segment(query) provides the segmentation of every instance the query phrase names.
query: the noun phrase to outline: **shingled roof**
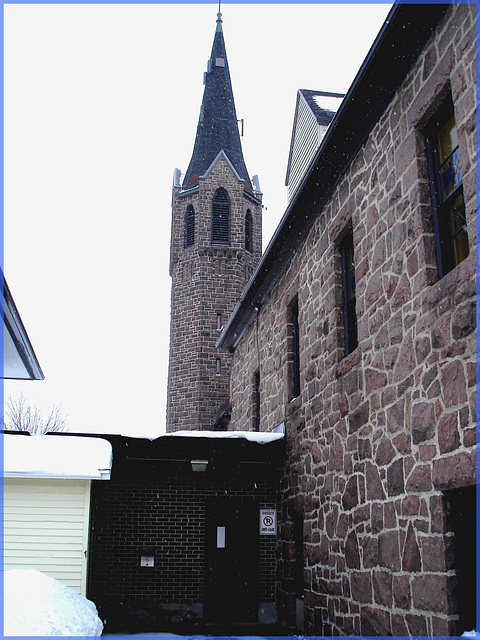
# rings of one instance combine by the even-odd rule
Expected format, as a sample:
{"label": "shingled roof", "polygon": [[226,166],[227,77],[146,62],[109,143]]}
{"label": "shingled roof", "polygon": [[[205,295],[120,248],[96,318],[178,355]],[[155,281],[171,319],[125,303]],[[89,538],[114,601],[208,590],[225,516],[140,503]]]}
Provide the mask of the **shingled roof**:
{"label": "shingled roof", "polygon": [[245,181],[247,187],[251,189],[252,187],[244,161],[239,132],[222,26],[221,14],[218,12],[216,30],[210,58],[207,64],[207,71],[204,76],[205,87],[197,129],[193,153],[182,185],[184,189],[192,188],[198,183],[198,179],[206,173],[219,154],[223,151],[240,178]]}

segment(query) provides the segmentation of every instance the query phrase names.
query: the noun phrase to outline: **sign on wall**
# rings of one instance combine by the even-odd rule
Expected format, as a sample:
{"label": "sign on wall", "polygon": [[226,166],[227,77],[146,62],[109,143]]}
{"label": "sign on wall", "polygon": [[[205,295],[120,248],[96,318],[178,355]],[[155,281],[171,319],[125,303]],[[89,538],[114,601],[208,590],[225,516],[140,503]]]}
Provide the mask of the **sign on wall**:
{"label": "sign on wall", "polygon": [[260,535],[276,535],[276,509],[260,509]]}

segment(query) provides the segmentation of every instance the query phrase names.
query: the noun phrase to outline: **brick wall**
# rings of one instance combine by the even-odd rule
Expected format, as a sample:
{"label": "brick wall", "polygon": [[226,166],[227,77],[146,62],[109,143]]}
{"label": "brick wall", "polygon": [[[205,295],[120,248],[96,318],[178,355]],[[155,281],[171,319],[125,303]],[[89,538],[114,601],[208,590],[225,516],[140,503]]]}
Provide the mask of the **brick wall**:
{"label": "brick wall", "polygon": [[[223,324],[227,321],[237,302],[261,255],[261,242],[262,207],[258,200],[245,196],[243,182],[238,181],[226,160],[222,156],[205,179],[199,179],[199,188],[191,194],[173,189],[170,273],[172,277],[169,375],[167,402],[167,431],[177,431],[183,429],[212,429],[211,419],[228,398],[230,355],[227,351],[214,348],[220,332],[217,328],[217,314],[221,314]],[[227,189],[231,203],[231,240],[229,245],[211,244],[212,198],[219,187]],[[190,204],[195,209],[195,244],[184,249],[185,212]],[[245,251],[245,214],[249,208],[253,218],[253,252]],[[216,360],[220,358],[220,375],[216,371]]]}
{"label": "brick wall", "polygon": [[[219,496],[257,497],[259,508],[276,508],[277,481],[268,479],[211,479],[199,474],[189,478],[140,478],[136,481],[114,480],[107,482],[92,481],[91,523],[88,597],[94,601],[109,630],[143,630],[160,623],[170,629],[172,624],[202,619],[203,614],[205,571],[205,505],[207,498]],[[259,535],[258,582],[258,602],[275,603],[276,537]],[[153,555],[156,561],[153,568],[139,566],[142,552]]]}
{"label": "brick wall", "polygon": [[[475,6],[459,4],[449,9],[330,199],[233,356],[231,391],[233,407],[231,429],[252,429],[252,377],[259,370],[261,383],[261,430],[268,430],[285,420],[288,458],[283,477],[281,526],[282,552],[279,562],[279,603],[287,624],[295,624],[295,558],[299,551],[294,538],[294,522],[303,516],[305,633],[320,635],[448,635],[459,631],[452,529],[448,517],[448,491],[475,484],[475,262],[476,258],[475,93]],[[423,127],[450,91],[457,125],[470,251],[469,256],[439,281],[437,274]],[[339,242],[349,227],[353,229],[359,347],[344,358],[343,337],[342,286]],[[298,295],[301,362],[301,393],[291,401],[288,308]]]}

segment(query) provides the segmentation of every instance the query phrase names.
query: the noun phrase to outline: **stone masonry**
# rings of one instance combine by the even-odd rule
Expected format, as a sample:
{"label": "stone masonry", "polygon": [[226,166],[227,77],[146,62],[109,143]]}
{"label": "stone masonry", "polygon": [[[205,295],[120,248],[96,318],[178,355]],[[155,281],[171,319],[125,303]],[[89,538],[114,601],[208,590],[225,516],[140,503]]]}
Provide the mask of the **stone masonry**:
{"label": "stone masonry", "polygon": [[[278,603],[284,622],[294,625],[296,554],[294,523],[303,518],[305,633],[313,635],[454,635],[457,631],[456,577],[446,497],[449,491],[475,484],[476,453],[475,376],[476,350],[476,186],[475,5],[451,5],[346,173],[234,353],[231,379],[232,429],[254,429],[256,373],[260,373],[261,429],[267,431],[284,421],[286,426],[287,457],[282,486],[278,588]],[[438,280],[424,136],[424,127],[449,93],[453,102],[458,134],[470,253],[454,270]],[[344,358],[341,268],[339,242],[350,227],[353,232],[359,346]],[[301,394],[292,400],[290,376],[292,353],[289,317],[292,301],[299,299]],[[189,263],[186,258],[173,264],[177,274]],[[200,243],[201,250],[214,262],[213,250]],[[221,268],[228,268],[227,250]],[[200,268],[196,257],[191,268]]]}
{"label": "stone masonry", "polygon": [[[217,327],[217,315],[221,315],[222,323],[226,322],[234,308],[261,255],[261,236],[262,212],[261,201],[246,189],[244,182],[238,179],[225,157],[221,156],[208,175],[199,179],[199,186],[195,189],[183,191],[179,186],[173,191],[170,273],[172,277],[170,352],[168,387],[167,432],[185,429],[212,429],[212,418],[229,397],[230,353],[215,347],[220,331]],[[226,188],[231,202],[231,240],[229,245],[211,243],[212,198],[219,187]],[[184,248],[185,215],[188,205],[193,205],[195,212],[195,240],[193,246]],[[249,209],[253,219],[253,252],[245,250],[245,216]],[[217,374],[217,359],[221,373]]]}

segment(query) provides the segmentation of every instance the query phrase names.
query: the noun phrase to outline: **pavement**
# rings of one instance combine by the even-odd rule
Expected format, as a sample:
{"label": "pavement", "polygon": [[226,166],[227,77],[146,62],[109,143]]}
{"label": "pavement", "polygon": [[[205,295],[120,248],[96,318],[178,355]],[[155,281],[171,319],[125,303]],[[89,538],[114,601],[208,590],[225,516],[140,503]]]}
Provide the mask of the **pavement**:
{"label": "pavement", "polygon": [[202,638],[207,638],[211,639],[216,637],[227,638],[253,638],[257,639],[268,638],[298,637],[292,632],[277,624],[262,625],[256,624],[240,624],[234,625],[222,624],[203,624],[195,628],[191,626],[177,629],[183,633],[175,633],[168,631],[151,631],[129,633],[125,632],[106,633],[101,637],[121,637],[128,638],[136,636],[146,637],[155,636],[178,638],[185,638],[185,640],[196,640]]}

